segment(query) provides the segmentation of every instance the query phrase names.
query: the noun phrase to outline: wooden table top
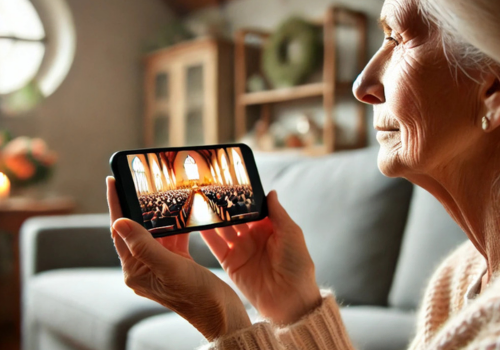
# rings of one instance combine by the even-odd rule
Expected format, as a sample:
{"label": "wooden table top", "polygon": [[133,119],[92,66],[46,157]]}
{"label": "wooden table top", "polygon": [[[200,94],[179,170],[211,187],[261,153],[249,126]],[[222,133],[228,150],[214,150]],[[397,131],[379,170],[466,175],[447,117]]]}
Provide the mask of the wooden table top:
{"label": "wooden table top", "polygon": [[0,199],[0,212],[5,213],[19,213],[19,212],[36,214],[37,213],[67,211],[73,211],[76,207],[76,201],[70,197],[50,197],[42,199],[38,199],[25,197],[11,197],[6,199]]}

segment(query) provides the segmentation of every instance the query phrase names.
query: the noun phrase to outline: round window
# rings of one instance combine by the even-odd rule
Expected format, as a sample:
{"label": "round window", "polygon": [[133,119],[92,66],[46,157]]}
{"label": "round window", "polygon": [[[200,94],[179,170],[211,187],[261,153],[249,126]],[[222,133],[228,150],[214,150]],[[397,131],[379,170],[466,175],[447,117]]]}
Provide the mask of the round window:
{"label": "round window", "polygon": [[0,95],[7,95],[23,89],[33,82],[44,97],[54,92],[66,76],[72,63],[75,50],[75,31],[70,11],[64,0],[0,0]]}

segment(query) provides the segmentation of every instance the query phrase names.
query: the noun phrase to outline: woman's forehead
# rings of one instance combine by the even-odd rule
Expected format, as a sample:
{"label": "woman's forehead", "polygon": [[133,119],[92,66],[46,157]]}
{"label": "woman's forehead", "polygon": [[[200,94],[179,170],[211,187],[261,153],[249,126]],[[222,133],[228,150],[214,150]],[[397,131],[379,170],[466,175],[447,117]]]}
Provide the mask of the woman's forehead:
{"label": "woman's forehead", "polygon": [[422,24],[422,19],[419,10],[419,0],[385,0],[381,13],[380,19],[381,23],[386,25],[393,29],[400,30],[404,27],[406,28]]}
{"label": "woman's forehead", "polygon": [[409,37],[422,37],[431,34],[429,25],[429,21],[425,19],[419,6],[420,0],[385,0],[384,5],[380,14],[380,22],[384,30],[384,31],[391,30],[401,33],[405,33]]}

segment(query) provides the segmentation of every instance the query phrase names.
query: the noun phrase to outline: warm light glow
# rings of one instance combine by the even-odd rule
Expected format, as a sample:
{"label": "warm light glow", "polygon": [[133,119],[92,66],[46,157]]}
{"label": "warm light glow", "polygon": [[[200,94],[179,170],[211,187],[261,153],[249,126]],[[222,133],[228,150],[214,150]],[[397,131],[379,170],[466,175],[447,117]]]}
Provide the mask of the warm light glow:
{"label": "warm light glow", "polygon": [[163,185],[161,172],[157,163],[154,159],[152,162],[153,173],[154,177],[155,185],[157,192],[161,192],[163,189]]}
{"label": "warm light glow", "polygon": [[185,167],[186,174],[189,180],[199,180],[199,176],[198,167],[195,161],[192,157],[188,155],[185,160],[184,165],[184,169]]}
{"label": "warm light glow", "polygon": [[223,184],[222,180],[221,175],[220,169],[218,163],[215,163],[216,169],[217,174],[218,178],[220,184]]}
{"label": "warm light glow", "polygon": [[192,209],[191,209],[193,213],[196,213],[196,220],[198,220],[201,222],[211,222],[213,213],[211,209],[207,204],[202,198],[200,194],[196,194],[193,202]]}
{"label": "warm light glow", "polygon": [[141,194],[145,194],[149,193],[149,188],[145,172],[145,170],[144,166],[138,157],[135,157],[132,162],[132,168],[135,174],[135,182],[136,187],[139,191]]}
{"label": "warm light glow", "polygon": [[221,159],[222,167],[223,172],[226,183],[226,184],[231,185],[233,184],[230,172],[228,166],[227,161],[225,155],[222,155]]}
{"label": "warm light glow", "polygon": [[0,199],[3,199],[8,197],[10,192],[10,182],[7,176],[4,174],[0,172]]}
{"label": "warm light glow", "polygon": [[239,184],[249,184],[248,179],[246,173],[245,167],[243,166],[241,158],[237,152],[233,149],[232,151],[233,157],[234,168],[237,178]]}

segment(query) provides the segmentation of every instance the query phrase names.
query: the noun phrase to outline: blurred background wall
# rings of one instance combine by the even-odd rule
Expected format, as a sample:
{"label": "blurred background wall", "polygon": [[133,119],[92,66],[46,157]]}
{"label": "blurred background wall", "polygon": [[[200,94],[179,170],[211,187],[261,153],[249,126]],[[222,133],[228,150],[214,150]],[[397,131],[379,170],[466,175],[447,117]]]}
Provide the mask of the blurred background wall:
{"label": "blurred background wall", "polygon": [[[108,162],[110,155],[117,150],[142,147],[143,83],[141,56],[145,43],[157,34],[162,25],[175,18],[166,1],[158,0],[139,1],[135,0],[67,0],[74,19],[77,38],[75,59],[67,77],[56,91],[34,110],[16,117],[4,117],[0,119],[1,127],[8,129],[15,135],[39,136],[45,140],[52,149],[58,153],[59,158],[53,178],[45,186],[46,192],[72,196],[77,200],[78,212],[103,212],[107,210],[105,199],[105,178],[110,172]],[[341,4],[366,13],[369,17],[369,56],[373,55],[383,39],[383,34],[376,26],[383,0],[341,0],[337,1],[321,0],[234,0],[219,8],[201,10],[185,18],[187,23],[203,18],[222,16],[228,21],[227,35],[231,36],[233,31],[242,27],[259,27],[273,29],[284,19],[294,14],[310,17],[321,17],[329,5]],[[367,124],[371,126],[371,107]],[[369,138],[373,144],[373,132]]]}
{"label": "blurred background wall", "polygon": [[77,38],[74,62],[66,78],[56,91],[32,111],[15,117],[3,117],[0,121],[1,127],[9,130],[16,136],[24,135],[42,137],[59,156],[54,175],[46,185],[47,192],[56,192],[60,195],[70,195],[76,199],[79,212],[102,212],[107,210],[105,199],[105,177],[110,174],[108,161],[111,154],[120,149],[140,147],[142,138],[142,101],[143,81],[141,57],[146,41],[157,34],[163,24],[174,17],[164,2],[160,0],[66,0],[72,12]]}

